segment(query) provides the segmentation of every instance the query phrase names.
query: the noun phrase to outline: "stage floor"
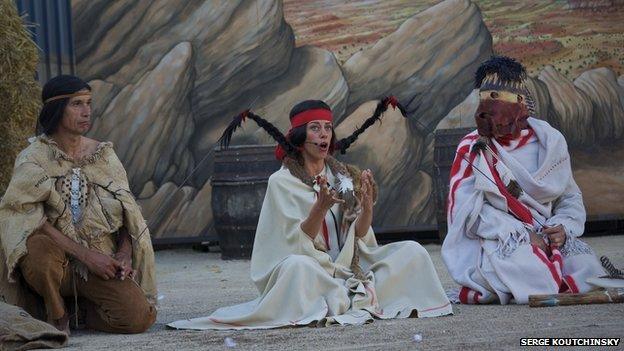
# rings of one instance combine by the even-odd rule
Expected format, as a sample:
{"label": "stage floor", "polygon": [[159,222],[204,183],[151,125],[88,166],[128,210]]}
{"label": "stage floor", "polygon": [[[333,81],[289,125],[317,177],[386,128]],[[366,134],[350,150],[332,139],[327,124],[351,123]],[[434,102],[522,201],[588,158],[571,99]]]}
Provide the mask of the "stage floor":
{"label": "stage floor", "polygon": [[[449,350],[520,349],[520,337],[624,337],[624,304],[589,305],[546,308],[530,308],[526,306],[480,306],[454,305],[455,316],[426,319],[377,320],[373,323],[362,326],[334,326],[326,328],[302,327],[255,331],[182,331],[165,329],[165,324],[170,321],[207,315],[219,307],[249,301],[258,295],[249,277],[249,261],[222,261],[218,253],[197,252],[190,249],[176,249],[156,252],[158,283],[161,297],[157,323],[148,332],[138,335],[116,335],[87,331],[73,331],[67,350],[126,350],[147,349],[176,351],[201,349],[206,350],[388,350],[441,349]],[[624,235],[586,238],[598,255],[607,255],[617,268],[624,267]],[[432,258],[445,289],[454,286],[441,260],[439,245],[425,245]],[[232,339],[237,345],[233,348],[225,347],[225,337]],[[423,341],[415,342],[414,335],[420,335]]]}

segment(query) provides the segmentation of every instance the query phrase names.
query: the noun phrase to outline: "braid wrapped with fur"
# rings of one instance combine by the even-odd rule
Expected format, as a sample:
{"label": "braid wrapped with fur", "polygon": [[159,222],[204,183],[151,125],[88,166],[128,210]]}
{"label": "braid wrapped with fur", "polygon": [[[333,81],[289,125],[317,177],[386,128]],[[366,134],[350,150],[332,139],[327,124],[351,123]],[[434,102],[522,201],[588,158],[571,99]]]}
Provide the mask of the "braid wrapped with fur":
{"label": "braid wrapped with fur", "polygon": [[246,110],[233,118],[232,122],[227,127],[218,141],[222,149],[228,149],[232,136],[236,129],[238,129],[247,118],[249,118],[253,120],[271,136],[286,152],[290,157],[296,157],[297,153],[297,148],[289,142],[282,132],[270,122],[263,118],[253,113],[249,110]]}
{"label": "braid wrapped with fur", "polygon": [[389,96],[379,101],[373,114],[373,115],[366,120],[361,127],[357,128],[349,137],[344,138],[340,140],[336,143],[336,150],[340,150],[340,154],[345,154],[346,150],[356,141],[360,134],[362,134],[365,130],[371,126],[377,121],[381,121],[381,117],[383,113],[387,111],[389,105],[392,105],[394,109],[398,108],[402,115],[406,118],[406,110],[398,101],[394,96]]}

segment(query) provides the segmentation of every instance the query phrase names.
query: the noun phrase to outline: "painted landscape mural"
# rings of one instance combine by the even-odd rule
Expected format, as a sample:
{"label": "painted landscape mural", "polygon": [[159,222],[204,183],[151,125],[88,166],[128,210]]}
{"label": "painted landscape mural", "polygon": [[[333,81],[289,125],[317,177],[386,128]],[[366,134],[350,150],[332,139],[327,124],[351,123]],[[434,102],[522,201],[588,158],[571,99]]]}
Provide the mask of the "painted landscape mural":
{"label": "painted landscape mural", "polygon": [[[144,1],[72,0],[78,74],[94,87],[94,116],[92,137],[113,141],[156,238],[182,238],[204,236],[214,232],[210,200],[215,141],[234,115],[248,107],[287,131],[289,109],[303,99],[323,99],[333,108],[339,136],[347,135],[372,113],[376,99],[392,93],[407,107],[408,117],[390,111],[351,148],[344,159],[374,171],[382,194],[375,209],[375,226],[436,225],[433,175],[433,136],[436,129],[472,126],[476,102],[472,79],[477,66],[494,52],[515,57],[525,64],[531,76],[530,87],[537,101],[538,115],[563,131],[571,147],[576,178],[583,191],[590,216],[624,215],[624,4],[620,1],[497,1],[317,0],[238,0]],[[232,144],[266,144],[272,141],[250,121]],[[155,213],[166,199],[165,209]]]}

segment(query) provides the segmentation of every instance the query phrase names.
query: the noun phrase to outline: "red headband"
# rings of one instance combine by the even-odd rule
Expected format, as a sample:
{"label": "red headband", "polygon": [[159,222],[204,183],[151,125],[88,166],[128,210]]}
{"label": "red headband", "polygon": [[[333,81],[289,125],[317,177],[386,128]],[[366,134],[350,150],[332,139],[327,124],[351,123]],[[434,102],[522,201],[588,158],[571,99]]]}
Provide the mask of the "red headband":
{"label": "red headband", "polygon": [[291,129],[301,126],[312,121],[318,120],[322,120],[332,122],[333,120],[332,112],[330,110],[322,109],[311,109],[299,113],[294,116],[290,119],[291,125]]}
{"label": "red headband", "polygon": [[[291,127],[287,136],[287,140],[290,132],[293,128],[296,128],[306,124],[312,121],[321,120],[333,122],[333,118],[331,110],[321,109],[310,109],[297,114],[290,119]],[[275,150],[275,155],[278,160],[282,160],[287,155],[284,149],[278,144]]]}

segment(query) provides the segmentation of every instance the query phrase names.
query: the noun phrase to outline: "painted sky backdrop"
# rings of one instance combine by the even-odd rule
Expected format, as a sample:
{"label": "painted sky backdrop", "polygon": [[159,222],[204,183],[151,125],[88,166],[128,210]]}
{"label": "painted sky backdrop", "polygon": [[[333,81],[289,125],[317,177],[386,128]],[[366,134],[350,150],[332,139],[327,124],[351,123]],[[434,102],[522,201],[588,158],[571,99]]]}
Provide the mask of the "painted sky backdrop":
{"label": "painted sky backdrop", "polygon": [[[573,79],[586,70],[601,67],[611,68],[618,76],[624,74],[624,1],[508,1],[474,0],[481,10],[484,21],[492,35],[495,52],[517,58],[525,65],[531,75],[536,75],[547,65],[551,64],[567,77]],[[284,0],[284,11],[286,20],[294,29],[297,46],[313,45],[333,51],[339,62],[343,64],[353,53],[371,47],[381,38],[393,32],[408,18],[440,2],[439,0],[360,0],[350,1],[338,0]]]}

